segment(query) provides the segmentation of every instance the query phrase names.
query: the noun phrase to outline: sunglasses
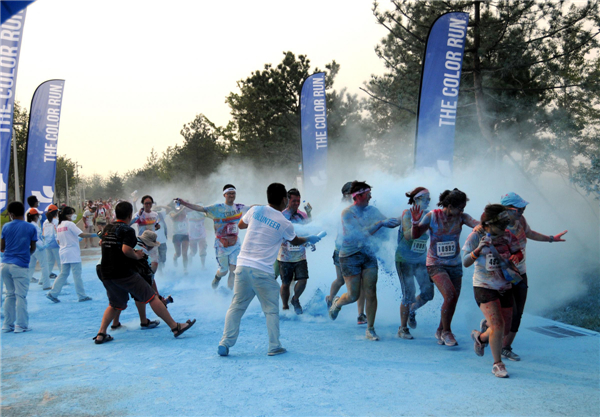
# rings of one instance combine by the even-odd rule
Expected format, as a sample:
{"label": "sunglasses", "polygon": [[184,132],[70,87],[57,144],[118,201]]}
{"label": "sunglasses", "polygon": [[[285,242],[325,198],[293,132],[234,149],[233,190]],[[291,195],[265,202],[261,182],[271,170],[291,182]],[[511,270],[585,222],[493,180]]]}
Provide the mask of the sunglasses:
{"label": "sunglasses", "polygon": [[524,208],[507,208],[507,209],[515,212],[519,214],[525,213],[524,212],[526,208],[527,207],[522,207]]}

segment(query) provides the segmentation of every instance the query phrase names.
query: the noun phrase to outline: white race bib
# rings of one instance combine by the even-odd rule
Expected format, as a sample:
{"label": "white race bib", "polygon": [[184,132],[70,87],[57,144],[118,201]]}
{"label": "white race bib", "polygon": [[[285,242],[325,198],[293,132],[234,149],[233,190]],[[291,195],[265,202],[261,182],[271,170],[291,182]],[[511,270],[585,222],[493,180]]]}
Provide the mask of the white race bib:
{"label": "white race bib", "polygon": [[495,257],[492,253],[488,253],[486,256],[486,270],[490,272],[496,271],[501,269],[501,267],[499,259]]}
{"label": "white race bib", "polygon": [[237,224],[233,223],[230,223],[226,225],[224,229],[224,234],[227,235],[238,235],[238,228]]}
{"label": "white race bib", "polygon": [[301,246],[296,246],[292,244],[288,241],[287,243],[287,247],[288,251],[299,251],[301,250]]}
{"label": "white race bib", "polygon": [[411,251],[421,254],[426,252],[427,250],[427,241],[423,240],[414,240],[411,249]]}
{"label": "white race bib", "polygon": [[451,241],[447,242],[437,242],[437,255],[440,257],[454,257],[456,254],[456,245],[455,241]]}

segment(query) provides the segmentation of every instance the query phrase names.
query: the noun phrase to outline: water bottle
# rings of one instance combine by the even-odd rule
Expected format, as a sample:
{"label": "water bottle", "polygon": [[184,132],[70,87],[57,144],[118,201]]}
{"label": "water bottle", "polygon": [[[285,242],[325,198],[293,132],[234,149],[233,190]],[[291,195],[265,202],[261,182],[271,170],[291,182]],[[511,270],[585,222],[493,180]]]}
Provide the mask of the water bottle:
{"label": "water bottle", "polygon": [[304,209],[307,214],[311,212],[312,211],[312,207],[311,207],[310,203],[306,202],[306,200],[304,200],[302,201],[303,207]]}
{"label": "water bottle", "polygon": [[176,210],[180,210],[181,204],[179,198],[175,198],[177,199],[174,199],[176,208]]}
{"label": "water bottle", "polygon": [[317,236],[321,239],[323,239],[326,235],[327,237],[327,233],[326,231],[322,231],[318,233]]}

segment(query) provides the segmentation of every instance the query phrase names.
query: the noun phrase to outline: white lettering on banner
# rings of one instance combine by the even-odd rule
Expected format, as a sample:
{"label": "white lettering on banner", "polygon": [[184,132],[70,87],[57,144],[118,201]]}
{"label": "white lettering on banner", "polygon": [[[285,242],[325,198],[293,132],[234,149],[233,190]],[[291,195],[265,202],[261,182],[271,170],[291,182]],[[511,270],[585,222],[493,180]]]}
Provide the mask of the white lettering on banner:
{"label": "white lettering on banner", "polygon": [[48,105],[46,117],[45,137],[46,141],[44,148],[44,162],[55,162],[57,155],[57,143],[59,130],[60,114],[60,105],[61,107],[63,84],[50,84],[49,88]]}
{"label": "white lettering on banner", "polygon": [[[451,72],[444,73],[442,94],[446,97],[457,97],[451,101],[441,100],[441,104],[439,122],[439,127],[447,125],[451,126],[455,125],[457,103],[457,98],[459,91],[461,66],[463,54],[460,52],[447,51],[446,54],[445,68]],[[466,33],[466,21],[461,19],[450,18],[450,23],[448,33],[447,46],[450,47],[462,49],[464,45],[464,41]]]}
{"label": "white lettering on banner", "polygon": [[[19,44],[22,38],[23,18],[24,10],[4,22],[0,28],[0,39],[3,43],[0,47],[0,99],[10,99],[14,94],[16,71]],[[10,127],[0,128],[1,132],[10,132]],[[12,123],[12,109],[10,112],[11,121],[9,121],[9,127]]]}
{"label": "white lettering on banner", "polygon": [[312,78],[313,86],[313,97],[324,97],[319,99],[313,99],[313,105],[315,120],[315,143],[316,149],[327,148],[327,118],[325,104],[326,104],[325,95],[325,81],[324,76]]}

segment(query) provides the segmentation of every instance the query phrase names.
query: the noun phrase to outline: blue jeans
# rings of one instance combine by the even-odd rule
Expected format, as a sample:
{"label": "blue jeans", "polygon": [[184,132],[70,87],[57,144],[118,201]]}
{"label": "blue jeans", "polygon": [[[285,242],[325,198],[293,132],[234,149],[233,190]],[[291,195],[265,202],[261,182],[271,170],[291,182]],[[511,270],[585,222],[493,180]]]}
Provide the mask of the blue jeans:
{"label": "blue jeans", "polygon": [[26,298],[29,288],[28,268],[24,268],[14,264],[2,264],[1,269],[1,276],[6,288],[6,296],[3,307],[4,309],[4,316],[3,329],[9,329],[15,324],[24,329],[28,327],[29,319],[27,308],[27,302]]}
{"label": "blue jeans", "polygon": [[80,261],[79,263],[66,263],[62,264],[61,271],[59,275],[56,279],[52,288],[49,292],[50,296],[56,297],[59,295],[71,271],[73,272],[73,278],[75,286],[75,289],[79,299],[80,300],[86,297],[82,279],[81,278],[82,265]]}

